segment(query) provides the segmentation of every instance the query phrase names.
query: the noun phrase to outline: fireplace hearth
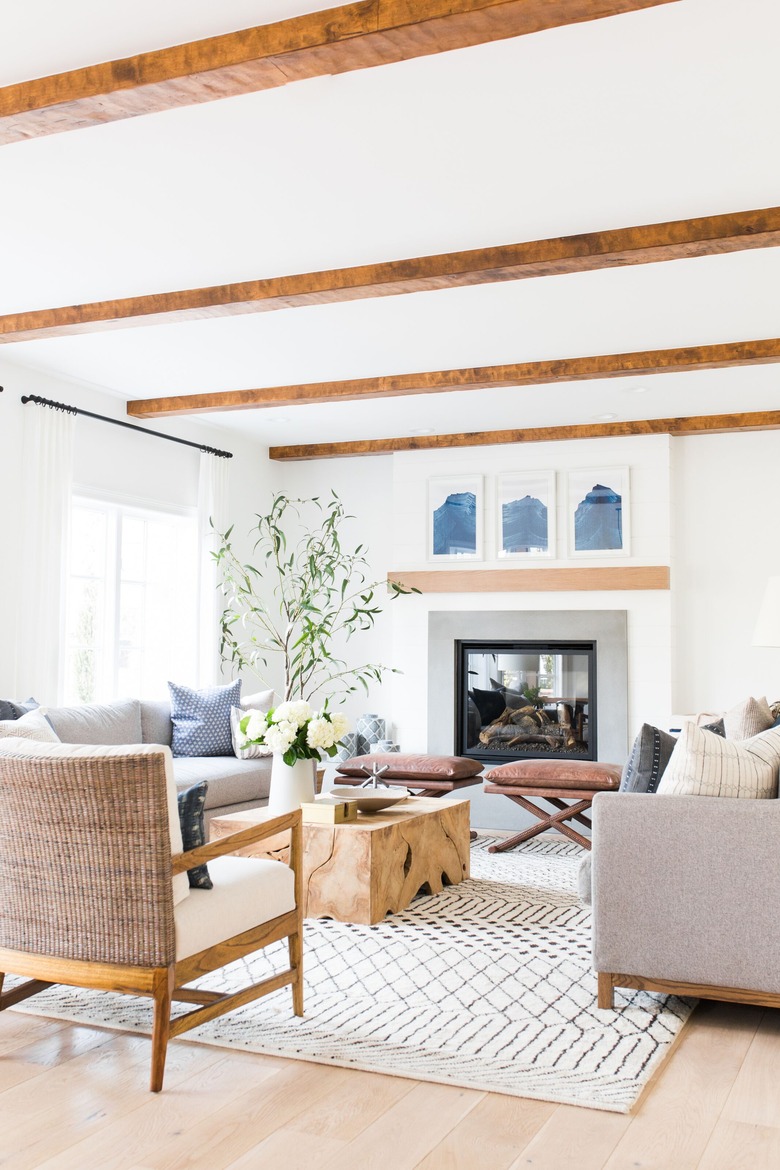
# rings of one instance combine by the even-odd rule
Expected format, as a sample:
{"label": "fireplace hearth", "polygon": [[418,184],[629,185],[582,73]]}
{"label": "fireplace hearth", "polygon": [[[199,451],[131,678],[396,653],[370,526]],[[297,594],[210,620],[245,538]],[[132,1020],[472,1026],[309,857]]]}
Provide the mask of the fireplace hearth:
{"label": "fireplace hearth", "polygon": [[507,640],[473,641],[455,640],[456,737],[455,753],[492,763],[535,758],[592,760],[597,758],[596,685],[596,643],[592,641],[513,641]]}
{"label": "fireplace hearth", "polygon": [[[553,674],[554,686],[551,691],[544,677],[533,682],[533,665],[506,664],[508,670],[525,671],[525,680],[492,672],[471,676],[469,690],[493,691],[492,678],[510,692],[528,693],[528,686],[540,686],[541,709],[549,716],[548,739],[560,734],[549,727],[565,727],[570,713],[563,711],[563,722],[559,721],[557,702],[546,709],[546,699],[570,700],[571,724],[577,732],[579,715],[583,715],[583,732],[587,731],[588,755],[580,751],[573,758],[621,762],[626,756],[628,735],[628,660],[627,615],[625,610],[570,609],[528,610],[520,608],[495,610],[461,608],[433,611],[428,614],[428,686],[427,751],[433,754],[461,754],[480,759],[487,765],[502,762],[502,754],[488,749],[486,744],[468,746],[468,733],[462,730],[468,711],[468,696],[457,686],[457,643],[495,647],[486,652],[497,653],[506,646],[531,646],[536,656],[539,642],[552,649],[558,644],[577,654],[582,644],[594,648],[592,673],[588,673],[587,711],[580,672],[567,674],[562,666]],[[544,743],[535,746],[540,758],[565,758]],[[504,760],[529,758],[530,751],[503,753]],[[520,710],[505,703],[503,710]],[[479,733],[485,730],[481,716]]]}

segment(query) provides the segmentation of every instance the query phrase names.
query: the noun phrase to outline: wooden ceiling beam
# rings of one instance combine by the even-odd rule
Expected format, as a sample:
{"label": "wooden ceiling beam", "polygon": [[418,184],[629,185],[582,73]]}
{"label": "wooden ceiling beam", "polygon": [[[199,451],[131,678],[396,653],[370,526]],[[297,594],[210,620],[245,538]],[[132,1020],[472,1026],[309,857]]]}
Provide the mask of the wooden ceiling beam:
{"label": "wooden ceiling beam", "polygon": [[414,0],[364,0],[335,8],[12,85],[0,89],[0,143],[7,143],[276,87],[295,81],[367,68],[670,3],[677,0]]}
{"label": "wooden ceiling beam", "polygon": [[127,412],[131,417],[146,418],[292,405],[350,401],[465,390],[511,388],[565,382],[704,370],[780,362],[780,338],[674,349],[557,359],[473,368],[394,375],[348,380],[196,394],[128,401]]}
{"label": "wooden ceiling beam", "polygon": [[651,263],[778,246],[780,242],[780,206],[762,209],[638,226],[332,270],[26,312],[0,316],[0,344],[99,331],[127,326],[185,322],[192,320],[445,289]]}
{"label": "wooden ceiling beam", "polygon": [[391,454],[395,452],[524,443],[530,443],[641,435],[667,434],[679,436],[780,429],[780,410],[748,413],[636,420],[515,430],[422,436],[290,446],[270,447],[269,458],[279,461],[289,461]]}

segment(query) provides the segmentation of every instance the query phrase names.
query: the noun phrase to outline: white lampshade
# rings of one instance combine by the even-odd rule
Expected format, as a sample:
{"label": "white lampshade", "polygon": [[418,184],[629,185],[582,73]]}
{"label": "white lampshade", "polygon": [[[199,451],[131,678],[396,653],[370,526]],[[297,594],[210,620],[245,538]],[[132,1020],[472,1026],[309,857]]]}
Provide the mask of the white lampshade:
{"label": "white lampshade", "polygon": [[752,644],[759,646],[780,646],[780,575],[768,579],[753,636]]}

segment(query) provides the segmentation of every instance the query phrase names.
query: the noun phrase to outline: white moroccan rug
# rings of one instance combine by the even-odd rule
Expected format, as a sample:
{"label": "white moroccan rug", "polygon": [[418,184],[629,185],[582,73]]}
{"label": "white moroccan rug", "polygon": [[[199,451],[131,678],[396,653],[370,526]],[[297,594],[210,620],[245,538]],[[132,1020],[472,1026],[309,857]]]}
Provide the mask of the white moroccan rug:
{"label": "white moroccan rug", "polygon": [[[596,1009],[596,977],[591,973],[589,911],[578,902],[575,882],[583,851],[573,843],[539,838],[508,854],[487,854],[490,838],[482,836],[472,847],[472,878],[435,896],[419,896],[408,910],[371,927],[308,919],[305,928],[305,1018],[293,1017],[287,988],[194,1030],[182,1039],[489,1091],[628,1113],[692,1011],[692,1001],[642,992],[616,991],[617,1012]],[[60,986],[13,1009],[112,1028],[151,1031],[150,1001]],[[246,982],[245,962],[256,979],[287,960],[284,942],[202,981],[202,986],[231,989]]]}

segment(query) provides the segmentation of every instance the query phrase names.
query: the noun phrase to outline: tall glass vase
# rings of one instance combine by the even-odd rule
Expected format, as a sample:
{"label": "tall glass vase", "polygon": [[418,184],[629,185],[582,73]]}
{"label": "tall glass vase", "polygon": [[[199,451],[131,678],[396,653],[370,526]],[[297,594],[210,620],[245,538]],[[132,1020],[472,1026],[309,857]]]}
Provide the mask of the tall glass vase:
{"label": "tall glass vase", "polygon": [[268,811],[275,816],[295,810],[303,803],[314,801],[315,792],[316,759],[297,759],[293,765],[286,764],[281,754],[275,752],[272,762],[271,781],[268,805]]}

